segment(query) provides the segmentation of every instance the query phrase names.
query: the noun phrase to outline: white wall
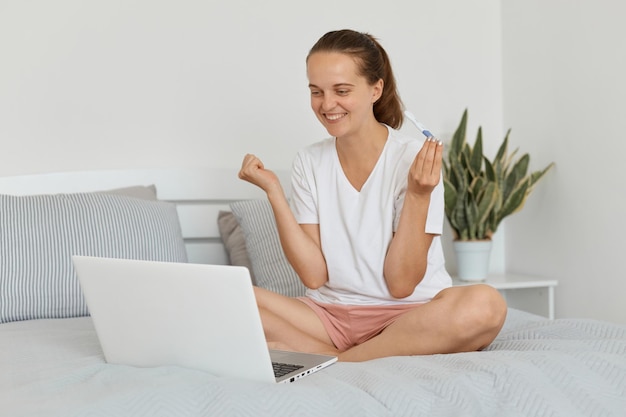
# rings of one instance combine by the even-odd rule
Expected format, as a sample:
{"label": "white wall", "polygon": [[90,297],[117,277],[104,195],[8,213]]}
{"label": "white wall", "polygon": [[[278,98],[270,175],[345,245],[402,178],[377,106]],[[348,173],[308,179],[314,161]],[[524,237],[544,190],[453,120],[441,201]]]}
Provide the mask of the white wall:
{"label": "white wall", "polygon": [[86,169],[193,165],[238,166],[245,151],[258,153],[270,167],[288,168],[296,150],[327,135],[309,109],[304,59],[310,47],[325,31],[347,27],[370,32],[379,38],[392,57],[404,101],[424,123],[441,136],[450,135],[467,105],[474,116],[494,132],[501,132],[500,12],[498,0],[484,0],[468,3],[461,0],[432,1],[398,0],[383,5],[375,0],[319,1],[308,4],[291,0],[243,1],[61,0],[53,1],[1,0],[0,11],[0,175]]}
{"label": "white wall", "polygon": [[525,209],[507,222],[506,237],[507,269],[558,278],[559,284],[556,293],[556,312],[558,317],[589,317],[626,323],[626,274],[624,270],[623,240],[626,235],[626,189],[623,159],[626,154],[626,138],[624,126],[626,111],[626,51],[624,44],[626,33],[623,18],[626,14],[626,4],[618,0],[545,1],[527,0],[523,2],[502,1],[503,46],[504,126],[513,126],[512,139],[534,157],[530,161],[536,169],[552,161],[556,162],[556,167],[531,197]]}

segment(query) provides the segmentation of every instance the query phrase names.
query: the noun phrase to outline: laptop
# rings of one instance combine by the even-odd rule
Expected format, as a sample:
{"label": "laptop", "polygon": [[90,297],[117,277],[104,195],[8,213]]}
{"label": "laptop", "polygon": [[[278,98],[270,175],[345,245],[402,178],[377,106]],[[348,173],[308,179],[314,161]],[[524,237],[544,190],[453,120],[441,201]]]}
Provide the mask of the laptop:
{"label": "laptop", "polygon": [[73,262],[107,363],[142,367],[177,366],[202,370],[220,376],[270,382],[291,382],[324,368],[338,359],[333,356],[281,351],[270,351],[267,346],[248,268],[235,266],[158,262],[82,256],[72,256]]}

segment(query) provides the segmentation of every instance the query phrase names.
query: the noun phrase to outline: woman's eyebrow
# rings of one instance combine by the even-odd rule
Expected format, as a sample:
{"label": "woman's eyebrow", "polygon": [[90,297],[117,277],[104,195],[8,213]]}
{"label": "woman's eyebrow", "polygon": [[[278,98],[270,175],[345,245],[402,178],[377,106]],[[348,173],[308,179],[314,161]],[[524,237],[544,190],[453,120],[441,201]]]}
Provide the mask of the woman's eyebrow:
{"label": "woman's eyebrow", "polygon": [[[338,83],[333,85],[333,88],[344,87],[354,87],[354,84],[348,83]],[[320,88],[314,84],[309,83],[309,88]]]}

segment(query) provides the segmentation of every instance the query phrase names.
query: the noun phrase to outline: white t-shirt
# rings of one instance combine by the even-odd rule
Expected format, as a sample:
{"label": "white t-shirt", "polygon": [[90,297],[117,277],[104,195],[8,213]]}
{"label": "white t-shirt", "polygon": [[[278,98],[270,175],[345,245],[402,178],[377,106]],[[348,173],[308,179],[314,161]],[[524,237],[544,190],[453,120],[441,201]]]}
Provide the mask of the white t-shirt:
{"label": "white t-shirt", "polygon": [[[451,279],[445,268],[443,252],[439,235],[435,236],[428,253],[428,264],[425,276],[411,296],[398,300],[389,293],[383,274],[385,256],[399,220],[407,185],[408,171],[423,142],[403,136],[390,127],[388,139],[376,165],[359,192],[347,180],[336,153],[335,138],[330,138],[309,146],[298,153],[293,163],[291,207],[299,224],[319,224],[322,250],[327,264],[329,281],[317,290],[308,290],[306,295],[320,302],[354,305],[371,305],[424,302],[428,301],[441,290],[451,285]],[[425,232],[438,235],[442,233],[444,209],[443,204],[443,181],[440,181],[432,193]]]}

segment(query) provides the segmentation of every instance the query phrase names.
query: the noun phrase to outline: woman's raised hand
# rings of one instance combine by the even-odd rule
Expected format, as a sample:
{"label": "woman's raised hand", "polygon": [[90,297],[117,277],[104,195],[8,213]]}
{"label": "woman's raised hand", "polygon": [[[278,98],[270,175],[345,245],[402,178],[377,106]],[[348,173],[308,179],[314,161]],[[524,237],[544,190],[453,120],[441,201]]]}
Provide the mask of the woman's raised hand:
{"label": "woman's raised hand", "polygon": [[281,186],[278,178],[274,172],[265,169],[261,160],[253,154],[246,154],[243,160],[241,168],[238,175],[240,179],[247,181],[261,188],[267,193],[278,185]]}
{"label": "woman's raised hand", "polygon": [[442,142],[433,137],[429,137],[424,143],[421,149],[416,156],[412,165],[409,171],[408,186],[408,191],[417,194],[430,194],[440,181],[443,155],[443,146]]}

